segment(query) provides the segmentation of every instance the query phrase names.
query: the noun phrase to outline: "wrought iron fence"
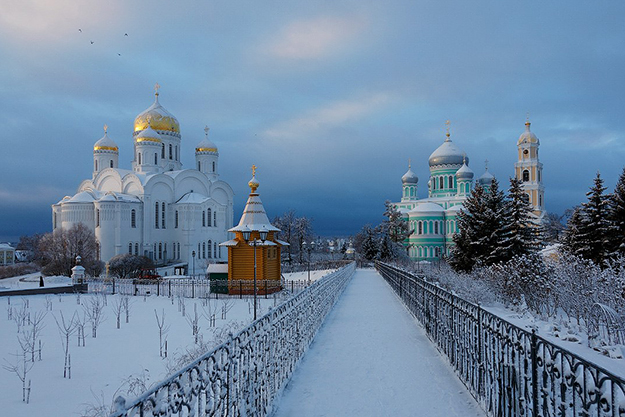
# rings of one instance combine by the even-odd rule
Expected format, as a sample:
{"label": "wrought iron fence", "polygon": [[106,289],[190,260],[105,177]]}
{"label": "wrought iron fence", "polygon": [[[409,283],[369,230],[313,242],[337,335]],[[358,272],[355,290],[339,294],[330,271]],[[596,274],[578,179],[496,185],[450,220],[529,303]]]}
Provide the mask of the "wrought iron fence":
{"label": "wrought iron fence", "polygon": [[[245,295],[253,294],[253,290],[249,290],[252,280],[213,280],[193,278],[149,279],[112,279],[87,279],[89,292],[103,292],[109,294],[118,294],[140,296],[152,295],[172,297],[201,298],[212,297],[218,298],[228,294],[228,288],[232,289],[231,293],[238,297]],[[287,290],[294,294],[301,291],[311,285],[311,281],[303,280],[282,281],[270,280],[257,280],[257,293],[262,296],[281,290]]]}
{"label": "wrought iron fence", "polygon": [[354,264],[350,264],[322,278],[254,322],[228,341],[185,367],[134,400],[128,401],[121,397],[116,398],[113,417],[132,416],[186,416],[195,415],[218,416],[265,416],[271,412],[273,399],[280,393],[327,315],[345,288],[355,269]]}
{"label": "wrought iron fence", "polygon": [[446,356],[462,381],[490,416],[527,416],[536,417],[559,416],[585,416],[608,417],[625,416],[625,381],[609,371],[582,358],[568,350],[554,344],[537,335],[535,331],[530,332],[512,324],[453,294],[411,273],[387,264],[377,263],[376,267],[414,316],[421,322],[429,337]]}

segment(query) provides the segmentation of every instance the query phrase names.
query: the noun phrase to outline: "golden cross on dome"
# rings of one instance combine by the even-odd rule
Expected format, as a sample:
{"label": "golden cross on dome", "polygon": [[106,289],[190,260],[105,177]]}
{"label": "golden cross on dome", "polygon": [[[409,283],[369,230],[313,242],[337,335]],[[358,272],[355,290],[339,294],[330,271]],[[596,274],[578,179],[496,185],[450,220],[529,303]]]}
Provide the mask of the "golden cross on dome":
{"label": "golden cross on dome", "polygon": [[488,164],[489,162],[487,158],[485,161],[485,170],[488,170]]}
{"label": "golden cross on dome", "polygon": [[252,165],[251,169],[252,169],[253,176],[255,176],[255,175],[257,168],[255,165]]}
{"label": "golden cross on dome", "polygon": [[445,122],[446,128],[446,136],[449,137],[450,135],[450,120],[448,120]]}
{"label": "golden cross on dome", "polygon": [[108,126],[106,123],[104,126],[104,133],[107,134]]}
{"label": "golden cross on dome", "polygon": [[529,110],[526,114],[526,122],[529,122],[530,113]]}
{"label": "golden cross on dome", "polygon": [[206,137],[208,137],[208,135],[210,128],[207,126],[206,125],[204,129]]}
{"label": "golden cross on dome", "polygon": [[161,86],[157,83],[156,83],[154,87],[155,91],[155,95],[159,96],[157,95],[159,95],[159,90]]}
{"label": "golden cross on dome", "polygon": [[409,157],[409,170],[411,167],[411,160]]}

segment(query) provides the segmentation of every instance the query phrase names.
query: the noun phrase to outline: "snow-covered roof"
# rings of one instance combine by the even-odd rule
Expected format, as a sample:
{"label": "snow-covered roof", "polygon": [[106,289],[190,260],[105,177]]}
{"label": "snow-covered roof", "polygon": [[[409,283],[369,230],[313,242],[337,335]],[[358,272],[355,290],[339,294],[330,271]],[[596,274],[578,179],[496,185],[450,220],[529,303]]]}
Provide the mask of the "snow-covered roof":
{"label": "snow-covered roof", "polygon": [[14,250],[14,248],[7,243],[0,243],[0,250]]}
{"label": "snow-covered roof", "polygon": [[68,199],[61,200],[62,203],[92,203],[100,197],[102,193],[94,190],[87,190],[78,193]]}
{"label": "snow-covered roof", "polygon": [[208,273],[228,273],[228,264],[209,264],[206,271]]}
{"label": "snow-covered roof", "polygon": [[118,147],[116,143],[111,139],[109,138],[107,133],[105,129],[105,133],[103,137],[97,141],[94,145],[94,151],[107,151],[118,152]]}
{"label": "snow-covered roof", "polygon": [[259,195],[255,193],[251,193],[248,199],[239,223],[236,227],[229,229],[230,232],[242,231],[246,230],[255,231],[259,231],[263,230],[270,231],[281,231],[270,223]]}
{"label": "snow-covered roof", "polygon": [[225,242],[220,243],[219,246],[229,247],[233,247],[238,245],[239,241],[233,239]]}
{"label": "snow-covered roof", "polygon": [[289,246],[291,245],[287,242],[277,239],[275,239],[275,242],[281,245],[282,246]]}
{"label": "snow-covered roof", "polygon": [[526,126],[526,130],[521,134],[518,140],[517,145],[519,145],[522,143],[534,143],[538,145],[540,144],[539,140],[536,135],[532,132],[530,130],[530,123],[528,120],[525,125]]}
{"label": "snow-covered roof", "polygon": [[430,155],[429,159],[429,163],[430,167],[437,165],[457,164],[461,165],[465,159],[468,164],[469,159],[461,149],[459,148],[451,141],[449,136],[447,136],[447,139]]}
{"label": "snow-covered roof", "polygon": [[441,205],[429,202],[422,202],[417,204],[415,208],[414,208],[408,213],[423,213],[428,212],[426,213],[437,212],[444,212],[444,208]]}
{"label": "snow-covered roof", "polygon": [[193,192],[189,192],[182,196],[176,203],[179,204],[201,204],[209,200],[209,198],[199,193]]}
{"label": "snow-covered roof", "polygon": [[462,204],[458,204],[448,208],[446,211],[447,212],[458,212],[463,210],[463,206]]}
{"label": "snow-covered roof", "polygon": [[459,179],[472,179],[474,176],[474,172],[467,166],[465,161],[460,169],[457,170],[455,176]]}
{"label": "snow-covered roof", "polygon": [[418,176],[412,171],[410,167],[409,167],[408,171],[402,176],[402,183],[405,184],[417,184],[418,182]]}

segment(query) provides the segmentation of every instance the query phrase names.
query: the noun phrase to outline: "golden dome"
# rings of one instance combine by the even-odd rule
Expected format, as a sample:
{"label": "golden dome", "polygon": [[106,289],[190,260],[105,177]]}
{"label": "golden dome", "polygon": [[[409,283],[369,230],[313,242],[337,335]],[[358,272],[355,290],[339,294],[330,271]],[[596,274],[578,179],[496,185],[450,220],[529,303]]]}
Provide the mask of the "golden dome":
{"label": "golden dome", "polygon": [[161,143],[162,139],[160,135],[152,128],[151,121],[148,120],[148,123],[145,129],[142,130],[135,138],[136,143],[146,142],[150,142]]}
{"label": "golden dome", "polygon": [[113,140],[108,137],[107,130],[108,128],[106,124],[104,127],[104,136],[100,139],[94,144],[94,151],[109,151],[118,152],[118,148],[116,144]]}
{"label": "golden dome", "polygon": [[159,131],[169,131],[177,133],[180,133],[180,129],[179,124],[176,118],[160,105],[158,98],[159,95],[157,86],[156,90],[154,103],[147,109],[136,117],[134,123],[134,131],[136,132],[147,128],[149,123],[153,129]]}
{"label": "golden dome", "polygon": [[196,149],[196,153],[206,152],[217,153],[218,151],[217,147],[213,142],[208,139],[208,133],[210,129],[207,127],[204,128],[206,136],[204,140],[203,140],[197,145]]}

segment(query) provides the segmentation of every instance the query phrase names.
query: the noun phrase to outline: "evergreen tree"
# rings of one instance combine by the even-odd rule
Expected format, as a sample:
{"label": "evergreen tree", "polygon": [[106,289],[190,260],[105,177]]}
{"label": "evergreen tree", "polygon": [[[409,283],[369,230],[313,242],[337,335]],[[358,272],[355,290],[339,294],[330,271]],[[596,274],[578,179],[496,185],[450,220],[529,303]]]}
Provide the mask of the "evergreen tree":
{"label": "evergreen tree", "polygon": [[593,261],[597,265],[604,266],[609,254],[610,244],[609,239],[613,228],[611,227],[609,206],[610,196],[604,195],[605,187],[599,173],[598,172],[593,184],[589,192],[587,192],[588,201],[582,204],[581,208],[575,212],[569,221],[570,229],[567,229],[566,245],[568,250],[574,254]]}
{"label": "evergreen tree", "polygon": [[540,232],[539,226],[533,221],[532,214],[532,206],[530,205],[528,196],[523,190],[521,181],[515,178],[510,178],[510,185],[507,204],[508,209],[503,219],[504,223],[503,228],[504,236],[500,245],[500,249],[502,260],[506,261],[515,256],[520,256],[528,254],[537,250],[539,244],[538,239]]}
{"label": "evergreen tree", "polygon": [[572,254],[576,254],[581,246],[579,239],[580,234],[580,230],[583,226],[583,215],[581,207],[575,207],[567,222],[566,228],[564,232],[562,243],[566,251]]}
{"label": "evergreen tree", "polygon": [[381,225],[384,231],[386,231],[391,240],[396,243],[402,243],[409,237],[409,230],[408,223],[402,216],[402,215],[394,204],[387,200],[385,203],[385,209],[384,216],[388,218]]}
{"label": "evergreen tree", "polygon": [[360,240],[361,252],[362,256],[367,260],[371,261],[371,260],[375,259],[378,253],[378,245],[376,239],[376,234],[370,225],[365,225],[361,231],[359,235],[358,240]]}
{"label": "evergreen tree", "polygon": [[510,208],[503,191],[499,189],[499,185],[497,180],[493,179],[492,184],[489,191],[486,195],[486,210],[484,214],[485,222],[484,220],[481,241],[481,245],[484,251],[484,255],[480,258],[485,265],[491,265],[509,259],[509,255],[506,249],[505,244],[510,238],[512,232],[509,226]]}
{"label": "evergreen tree", "polygon": [[485,222],[485,212],[487,211],[485,193],[484,188],[477,184],[463,205],[463,210],[459,211],[457,217],[458,233],[454,234],[453,239],[455,244],[451,252],[449,263],[455,271],[470,272],[475,264],[477,259],[484,256],[485,250],[482,245],[478,242],[482,236],[482,227]]}
{"label": "evergreen tree", "polygon": [[614,192],[611,196],[610,201],[610,213],[609,217],[612,227],[610,239],[610,254],[612,257],[621,256],[625,256],[625,167],[615,187]]}

